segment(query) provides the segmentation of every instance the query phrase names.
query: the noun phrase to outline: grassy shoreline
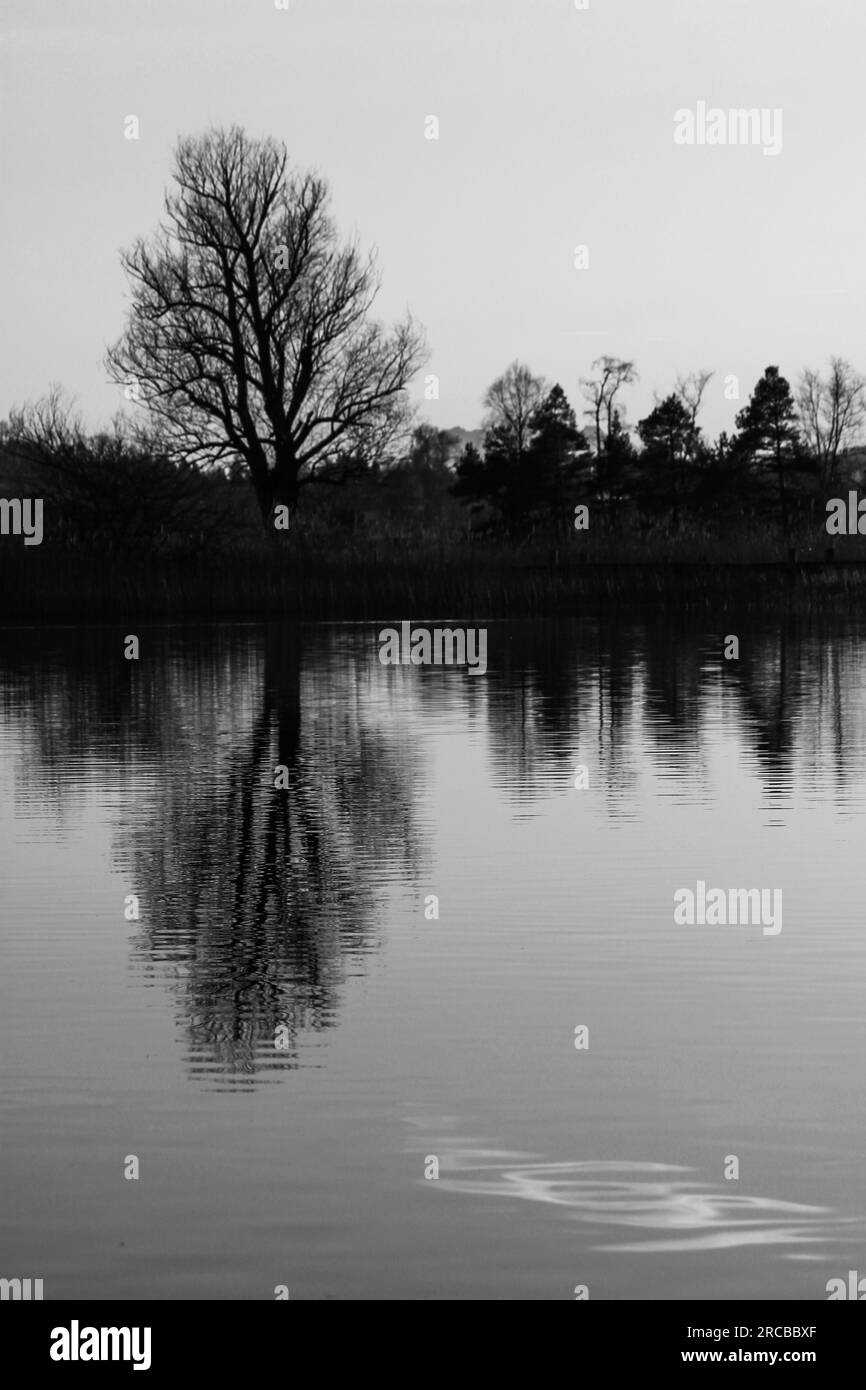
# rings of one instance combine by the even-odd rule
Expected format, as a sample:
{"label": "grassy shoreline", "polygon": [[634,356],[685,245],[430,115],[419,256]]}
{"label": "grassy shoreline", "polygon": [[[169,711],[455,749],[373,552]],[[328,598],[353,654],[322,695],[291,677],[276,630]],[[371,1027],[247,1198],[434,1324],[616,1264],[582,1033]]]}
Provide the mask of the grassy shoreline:
{"label": "grassy shoreline", "polygon": [[638,550],[617,559],[579,556],[564,546],[511,551],[498,547],[371,543],[329,555],[326,548],[296,547],[281,552],[267,547],[223,554],[134,556],[108,561],[79,552],[0,546],[0,625],[60,620],[82,622],[118,619],[227,618],[368,619],[458,615],[493,618],[568,615],[580,604],[618,602],[700,608],[731,602],[751,608],[793,602],[802,607],[866,599],[866,555],[840,555],[832,562],[818,557],[709,560],[642,556]]}

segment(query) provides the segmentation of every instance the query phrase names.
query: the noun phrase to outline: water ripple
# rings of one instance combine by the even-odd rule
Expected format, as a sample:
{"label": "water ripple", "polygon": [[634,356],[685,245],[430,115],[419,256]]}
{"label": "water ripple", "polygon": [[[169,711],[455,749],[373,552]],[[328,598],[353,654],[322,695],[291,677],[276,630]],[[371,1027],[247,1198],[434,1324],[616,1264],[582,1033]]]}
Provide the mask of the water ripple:
{"label": "water ripple", "polygon": [[487,1198],[512,1199],[563,1207],[569,1218],[591,1225],[633,1228],[662,1233],[659,1237],[595,1245],[598,1250],[625,1252],[697,1251],[753,1245],[799,1245],[825,1242],[831,1232],[838,1241],[840,1226],[862,1226],[858,1219],[836,1217],[831,1208],[721,1190],[691,1175],[697,1170],[684,1166],[652,1162],[612,1161],[539,1161],[540,1155],[485,1148],[460,1148],[439,1152],[439,1186],[451,1192]]}

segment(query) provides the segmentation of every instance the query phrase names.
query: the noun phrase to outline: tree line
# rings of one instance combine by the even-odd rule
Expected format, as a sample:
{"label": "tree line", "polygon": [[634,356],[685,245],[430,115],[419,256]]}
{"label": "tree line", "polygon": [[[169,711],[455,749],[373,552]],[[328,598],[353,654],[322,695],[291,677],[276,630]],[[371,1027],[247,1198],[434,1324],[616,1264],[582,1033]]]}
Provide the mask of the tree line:
{"label": "tree line", "polygon": [[794,389],[774,364],[767,367],[736,417],[736,430],[708,440],[698,419],[713,372],[703,369],[678,378],[672,391],[656,399],[652,410],[636,424],[636,442],[623,420],[622,389],[639,379],[634,362],[605,355],[593,363],[591,376],[580,381],[585,404],[583,428],[561,385],[550,386],[516,360],[489,388],[483,400],[487,411],[482,449],[468,443],[456,463],[454,493],[472,505],[492,509],[508,529],[520,529],[528,520],[564,516],[573,501],[593,504],[599,517],[614,525],[635,518],[644,526],[660,523],[675,530],[686,521],[722,522],[753,515],[788,532],[795,522],[823,507],[829,491],[842,486],[863,463],[857,451],[866,417],[866,381],[845,359],[833,357],[826,372],[806,368]]}
{"label": "tree line", "polygon": [[380,281],[376,259],[339,234],[331,214],[329,188],[319,175],[292,169],[285,146],[232,127],[180,139],[161,224],[122,256],[131,292],[124,331],[106,355],[106,369],[129,403],[105,431],[89,432],[57,387],[35,404],[14,410],[0,429],[3,491],[25,484],[54,505],[54,533],[71,544],[195,544],[259,522],[269,534],[294,528],[303,496],[305,512],[338,516],[341,507],[307,499],[342,487],[358,511],[406,507],[415,515],[444,515],[455,532],[498,531],[509,538],[545,526],[563,527],[576,503],[590,506],[595,527],[717,525],[755,517],[786,532],[814,512],[819,497],[851,475],[866,408],[866,383],[848,362],[836,356],[825,371],[805,370],[794,390],[775,366],[768,366],[736,418],[736,432],[707,440],[699,418],[712,373],[702,369],[679,379],[632,431],[625,423],[625,394],[638,377],[634,362],[603,355],[580,383],[583,405],[580,422],[564,390],[514,361],[486,391],[483,442],[455,451],[455,436],[414,420],[407,389],[428,355],[423,332],[410,315],[388,328],[372,315]]}

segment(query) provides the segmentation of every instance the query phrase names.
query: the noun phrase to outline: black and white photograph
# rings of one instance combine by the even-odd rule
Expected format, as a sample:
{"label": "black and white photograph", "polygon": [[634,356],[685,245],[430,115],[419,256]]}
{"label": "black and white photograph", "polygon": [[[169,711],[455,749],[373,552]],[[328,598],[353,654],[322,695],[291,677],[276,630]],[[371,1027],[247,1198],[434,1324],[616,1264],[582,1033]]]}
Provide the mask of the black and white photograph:
{"label": "black and white photograph", "polygon": [[[624,1341],[665,1321],[664,1370],[691,1362],[814,1363],[850,1318],[823,1305],[866,1299],[866,200],[858,161],[866,111],[866,11],[859,0],[2,0],[0,7],[0,873],[0,1327],[23,1329],[46,1306],[27,1366],[113,1361],[158,1375],[180,1368],[157,1329],[187,1304],[570,1301],[572,1334]],[[270,1310],[268,1337],[310,1325],[302,1309]]]}

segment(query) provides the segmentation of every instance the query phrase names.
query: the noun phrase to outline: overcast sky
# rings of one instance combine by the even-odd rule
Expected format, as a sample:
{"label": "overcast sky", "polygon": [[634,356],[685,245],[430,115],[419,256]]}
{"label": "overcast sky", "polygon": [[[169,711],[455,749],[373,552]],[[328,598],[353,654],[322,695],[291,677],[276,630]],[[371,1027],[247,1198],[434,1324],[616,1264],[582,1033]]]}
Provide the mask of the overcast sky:
{"label": "overcast sky", "polygon": [[[633,424],[682,371],[715,367],[704,419],[712,434],[727,427],[765,365],[775,363],[790,377],[838,352],[866,371],[866,227],[862,148],[866,126],[866,6],[859,0],[591,0],[584,12],[570,0],[290,0],[287,12],[261,0],[2,0],[0,55],[0,246],[4,276],[0,346],[0,415],[58,381],[76,396],[93,424],[109,416],[123,399],[100,365],[104,349],[120,333],[126,301],[119,249],[157,224],[177,134],[234,122],[284,141],[294,162],[319,169],[330,180],[338,223],[378,248],[384,280],[378,311],[387,320],[409,308],[426,327],[441,399],[420,405],[437,426],[478,426],[484,387],[516,356],[561,385],[580,409],[579,379],[602,352],[634,357],[642,381],[623,397]],[[674,112],[703,102],[718,107],[782,108],[782,152],[768,158],[759,146],[681,146],[674,143]],[[724,377],[739,376],[742,401],[724,400]],[[124,117],[140,120],[140,140],[124,139]],[[589,248],[589,269],[574,268],[576,245]],[[429,115],[441,123],[438,142],[424,138]]]}

